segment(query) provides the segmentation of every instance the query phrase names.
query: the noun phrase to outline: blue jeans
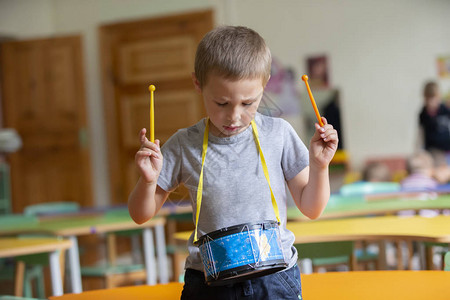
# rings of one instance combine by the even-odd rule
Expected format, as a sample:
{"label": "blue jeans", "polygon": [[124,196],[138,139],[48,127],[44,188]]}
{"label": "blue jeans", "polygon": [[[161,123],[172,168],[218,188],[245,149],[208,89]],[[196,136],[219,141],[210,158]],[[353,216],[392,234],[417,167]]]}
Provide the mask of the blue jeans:
{"label": "blue jeans", "polygon": [[200,300],[204,299],[225,300],[236,300],[243,299],[247,300],[251,299],[256,300],[279,300],[302,299],[301,292],[301,286],[300,271],[297,265],[296,265],[287,270],[229,285],[211,287],[206,284],[203,272],[191,269],[187,269],[185,275],[185,284],[182,293],[181,300]]}

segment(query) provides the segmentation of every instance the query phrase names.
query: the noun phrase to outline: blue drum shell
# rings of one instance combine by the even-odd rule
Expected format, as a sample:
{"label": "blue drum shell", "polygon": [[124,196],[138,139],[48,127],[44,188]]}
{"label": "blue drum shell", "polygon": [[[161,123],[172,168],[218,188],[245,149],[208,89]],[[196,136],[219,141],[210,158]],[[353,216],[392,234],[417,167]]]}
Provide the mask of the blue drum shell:
{"label": "blue drum shell", "polygon": [[213,283],[217,285],[224,281],[223,284],[228,284],[231,279],[244,279],[269,274],[284,269],[286,265],[283,254],[281,244],[280,234],[277,222],[273,221],[268,221],[264,222],[243,224],[221,229],[205,235],[199,239],[199,248],[203,263],[206,277],[208,283]]}

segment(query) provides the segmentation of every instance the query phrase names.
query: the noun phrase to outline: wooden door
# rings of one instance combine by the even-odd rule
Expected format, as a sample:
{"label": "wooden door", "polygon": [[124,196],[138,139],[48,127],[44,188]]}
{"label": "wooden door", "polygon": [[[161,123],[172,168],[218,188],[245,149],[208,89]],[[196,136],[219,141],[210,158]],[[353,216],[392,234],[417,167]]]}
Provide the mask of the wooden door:
{"label": "wooden door", "polygon": [[10,155],[13,212],[21,212],[25,206],[37,203],[60,201],[73,201],[85,205],[92,205],[91,184],[91,172],[86,125],[84,78],[81,50],[81,37],[71,36],[27,41],[8,42],[3,44],[1,49],[2,85],[2,96],[4,127],[15,128],[23,140],[23,146],[19,151]]}
{"label": "wooden door", "polygon": [[[134,156],[139,147],[138,133],[142,127],[149,129],[149,95],[148,87],[151,83],[156,86],[155,97],[155,137],[163,143],[179,129],[192,125],[205,115],[201,98],[194,90],[191,77],[193,71],[196,47],[204,34],[213,28],[212,11],[199,12],[103,26],[100,29],[104,92],[104,99],[108,145],[109,172],[112,198],[112,203],[125,203],[139,177],[134,162]],[[186,198],[185,192],[179,190],[171,196],[176,199]]]}

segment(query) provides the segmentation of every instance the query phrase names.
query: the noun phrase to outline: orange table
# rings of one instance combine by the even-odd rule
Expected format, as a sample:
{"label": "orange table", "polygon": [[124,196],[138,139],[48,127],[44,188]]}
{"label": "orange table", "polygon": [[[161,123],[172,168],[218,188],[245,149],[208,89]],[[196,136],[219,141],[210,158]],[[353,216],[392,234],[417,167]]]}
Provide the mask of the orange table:
{"label": "orange table", "polygon": [[[303,298],[309,300],[357,300],[402,299],[415,300],[421,299],[446,300],[450,299],[450,289],[448,288],[450,280],[450,272],[438,271],[360,271],[358,272],[336,272],[302,275],[302,284]],[[180,299],[183,283],[171,283],[162,285],[148,286],[137,286],[84,292],[80,294],[68,294],[56,297],[50,297],[50,300],[97,300],[101,299],[116,300],[128,299],[147,300],[163,300]]]}
{"label": "orange table", "polygon": [[170,284],[147,285],[117,288],[111,289],[88,291],[77,294],[66,294],[62,296],[48,298],[51,300],[99,300],[103,299],[114,300],[122,300],[126,299],[141,300],[147,299],[152,300],[163,300],[180,299],[183,286],[183,283],[168,283]]}
{"label": "orange table", "polygon": [[309,300],[323,300],[327,299],[340,300],[376,300],[380,299],[411,300],[421,299],[446,300],[450,299],[450,291],[449,287],[450,279],[450,272],[440,271],[359,271],[357,272],[342,272],[316,273],[302,276],[302,282],[303,298]]}

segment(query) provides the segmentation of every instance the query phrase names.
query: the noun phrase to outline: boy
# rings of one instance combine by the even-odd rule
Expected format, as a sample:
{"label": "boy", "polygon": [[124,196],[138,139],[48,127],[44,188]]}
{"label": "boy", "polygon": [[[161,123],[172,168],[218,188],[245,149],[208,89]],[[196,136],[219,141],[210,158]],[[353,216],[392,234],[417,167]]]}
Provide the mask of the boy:
{"label": "boy", "polygon": [[326,205],[330,194],[328,166],[336,150],[338,142],[337,132],[323,117],[324,126],[315,125],[316,131],[311,140],[309,152],[292,127],[284,120],[261,115],[257,111],[266,84],[270,77],[271,54],[263,39],[253,30],[243,27],[226,26],[217,28],[206,34],[198,46],[195,62],[195,71],[192,76],[195,89],[202,95],[208,117],[188,128],[180,130],[166,142],[161,152],[158,141],[151,143],[145,137],[145,128],[140,131],[141,148],[136,155],[136,163],[141,176],[129,199],[130,216],[138,223],[145,222],[156,214],[172,190],[181,182],[189,189],[194,213],[196,210],[196,198],[202,164],[202,143],[205,130],[209,127],[208,143],[203,172],[203,189],[200,215],[197,228],[199,237],[216,230],[234,225],[265,220],[275,220],[274,210],[271,204],[271,194],[264,174],[250,121],[255,120],[262,152],[267,164],[271,187],[280,211],[280,231],[283,254],[288,265],[287,270],[233,284],[214,287],[206,285],[199,250],[193,243],[193,234],[188,242],[189,256],[186,261],[185,284],[181,299],[241,299],[301,299],[300,271],[296,264],[297,254],[293,246],[294,235],[286,229],[286,181],[297,207],[306,215],[313,219],[318,218]]}

